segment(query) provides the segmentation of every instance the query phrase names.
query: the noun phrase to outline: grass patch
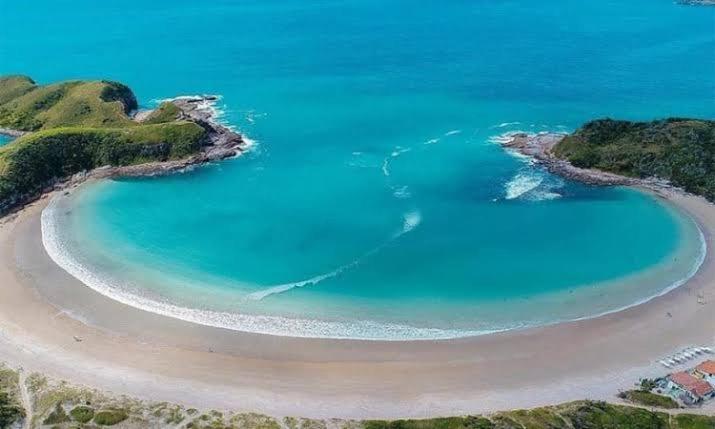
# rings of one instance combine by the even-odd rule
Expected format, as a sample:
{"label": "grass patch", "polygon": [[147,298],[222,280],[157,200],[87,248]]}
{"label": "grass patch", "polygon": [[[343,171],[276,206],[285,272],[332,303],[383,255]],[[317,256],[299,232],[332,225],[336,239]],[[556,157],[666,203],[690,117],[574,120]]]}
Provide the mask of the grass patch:
{"label": "grass patch", "polygon": [[46,425],[51,425],[63,423],[67,422],[71,420],[60,403],[56,403],[55,407],[51,413],[44,419],[43,424]]}
{"label": "grass patch", "polygon": [[36,86],[35,82],[27,76],[5,76],[0,78],[0,105],[10,101],[21,96],[34,89]]}
{"label": "grass patch", "polygon": [[679,408],[679,404],[676,401],[669,397],[641,390],[632,390],[623,392],[618,396],[630,402],[641,405],[657,407],[667,409],[674,409]]}
{"label": "grass patch", "polygon": [[673,417],[674,424],[672,429],[711,429],[715,428],[715,416],[708,416],[684,414],[680,414]]}
{"label": "grass patch", "polygon": [[82,423],[86,423],[93,419],[95,413],[93,408],[86,406],[81,405],[73,408],[70,412],[71,417],[76,421]]}
{"label": "grass patch", "polygon": [[492,421],[483,417],[473,416],[467,417],[456,417],[440,418],[421,420],[396,420],[392,421],[376,420],[364,421],[364,429],[492,429],[496,427]]}
{"label": "grass patch", "polygon": [[117,424],[127,419],[129,415],[123,410],[101,410],[95,414],[93,419],[94,423],[100,425],[109,426]]}
{"label": "grass patch", "polygon": [[153,111],[146,117],[142,123],[147,124],[155,124],[171,122],[176,121],[179,117],[181,111],[176,105],[170,102],[163,102],[158,108]]}
{"label": "grass patch", "polygon": [[582,401],[559,407],[560,415],[568,419],[573,427],[580,428],[618,428],[641,429],[669,429],[668,422],[669,418],[668,414],[652,412],[645,409],[632,407],[612,405],[604,402]]}

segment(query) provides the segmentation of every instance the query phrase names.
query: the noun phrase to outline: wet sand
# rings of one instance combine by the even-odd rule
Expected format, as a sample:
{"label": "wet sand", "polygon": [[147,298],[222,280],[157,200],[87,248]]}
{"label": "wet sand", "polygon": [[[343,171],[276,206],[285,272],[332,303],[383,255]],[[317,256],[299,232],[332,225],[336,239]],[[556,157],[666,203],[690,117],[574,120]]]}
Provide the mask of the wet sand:
{"label": "wet sand", "polygon": [[[364,418],[421,417],[475,413],[538,406],[580,399],[616,400],[617,390],[630,388],[641,377],[661,375],[669,372],[656,361],[689,345],[713,345],[715,338],[715,264],[711,250],[697,274],[682,287],[639,306],[594,319],[456,340],[398,342],[292,338],[243,333],[198,325],[149,313],[118,303],[90,289],[51,262],[42,245],[39,214],[48,201],[48,196],[5,220],[0,229],[0,360],[84,385],[144,399],[175,402],[191,406],[261,412],[277,416]],[[668,192],[667,199],[692,215],[703,231],[710,250],[715,229],[715,206],[700,198]],[[715,411],[711,404],[701,412]]]}

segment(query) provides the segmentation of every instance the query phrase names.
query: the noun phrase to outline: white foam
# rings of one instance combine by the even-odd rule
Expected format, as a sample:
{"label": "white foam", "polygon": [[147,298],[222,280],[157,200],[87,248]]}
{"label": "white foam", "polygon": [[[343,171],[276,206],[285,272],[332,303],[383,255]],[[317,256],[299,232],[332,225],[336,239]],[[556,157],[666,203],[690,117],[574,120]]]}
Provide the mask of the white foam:
{"label": "white foam", "polygon": [[451,136],[459,134],[463,131],[462,130],[456,129],[455,130],[451,130],[445,133],[444,136]]}
{"label": "white foam", "polygon": [[528,199],[531,201],[545,201],[557,199],[562,197],[562,195],[556,192],[546,191],[535,191],[529,193]]}
{"label": "white foam", "polygon": [[438,138],[433,138],[428,140],[423,143],[425,145],[429,145],[438,143],[441,140]]}
{"label": "white foam", "polygon": [[382,167],[382,171],[384,176],[388,177],[390,176],[389,165],[389,158],[385,158],[383,161]]}
{"label": "white foam", "polygon": [[404,185],[405,186],[395,187],[393,189],[393,196],[399,199],[407,199],[411,197],[411,193],[408,186]]}
{"label": "white foam", "polygon": [[399,147],[399,146],[391,153],[391,157],[397,157],[403,154],[411,151],[412,149],[408,147],[408,148]]}
{"label": "white foam", "polygon": [[420,211],[412,211],[407,213],[403,216],[403,229],[400,235],[407,233],[413,230],[420,225],[422,219]]}
{"label": "white foam", "polygon": [[517,173],[509,182],[504,185],[506,194],[505,198],[508,200],[516,199],[529,192],[537,188],[543,182],[544,177],[541,175],[531,171]]}
{"label": "white foam", "polygon": [[503,128],[512,126],[519,125],[522,123],[520,122],[517,121],[513,122],[504,122],[497,125],[490,127],[493,128]]}

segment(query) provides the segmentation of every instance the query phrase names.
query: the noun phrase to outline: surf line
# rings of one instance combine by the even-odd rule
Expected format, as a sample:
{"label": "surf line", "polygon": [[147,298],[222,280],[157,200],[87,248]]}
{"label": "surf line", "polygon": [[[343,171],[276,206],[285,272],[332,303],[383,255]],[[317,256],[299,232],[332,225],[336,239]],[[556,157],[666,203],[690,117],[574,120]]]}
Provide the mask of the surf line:
{"label": "surf line", "polygon": [[330,272],[312,277],[305,280],[271,286],[261,290],[248,294],[245,298],[256,301],[259,301],[269,296],[282,293],[296,288],[300,288],[316,284],[327,279],[335,277],[352,268],[360,264],[361,262],[379,252],[388,245],[418,227],[422,220],[420,212],[416,210],[404,214],[402,229],[393,234],[390,239],[350,262]]}

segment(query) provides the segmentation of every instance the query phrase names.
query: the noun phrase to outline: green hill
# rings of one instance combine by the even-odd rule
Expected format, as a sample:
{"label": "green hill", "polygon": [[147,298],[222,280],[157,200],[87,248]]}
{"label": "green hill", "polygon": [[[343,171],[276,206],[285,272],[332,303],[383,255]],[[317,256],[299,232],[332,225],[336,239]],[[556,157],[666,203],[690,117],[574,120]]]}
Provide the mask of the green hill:
{"label": "green hill", "polygon": [[0,213],[40,193],[42,189],[54,180],[65,178],[79,172],[107,165],[122,166],[185,158],[200,151],[206,140],[205,124],[200,125],[190,120],[179,120],[180,109],[172,103],[165,103],[144,122],[136,122],[127,115],[138,106],[132,90],[120,83],[105,81],[67,81],[43,86],[24,76],[0,77],[0,127],[29,133],[0,148]]}
{"label": "green hill", "polygon": [[689,192],[703,196],[715,202],[715,121],[690,119],[671,118],[649,122],[634,122],[603,119],[589,122],[555,146],[553,152],[556,156],[567,160],[577,167],[597,169],[627,176],[643,178],[654,177],[665,179]]}
{"label": "green hill", "polygon": [[0,77],[0,126],[23,131],[33,131],[64,126],[91,126],[95,127],[112,126],[131,126],[136,124],[126,115],[137,107],[137,101],[131,90],[121,83],[105,81],[71,81],[42,86],[36,85],[30,78],[22,76]]}

